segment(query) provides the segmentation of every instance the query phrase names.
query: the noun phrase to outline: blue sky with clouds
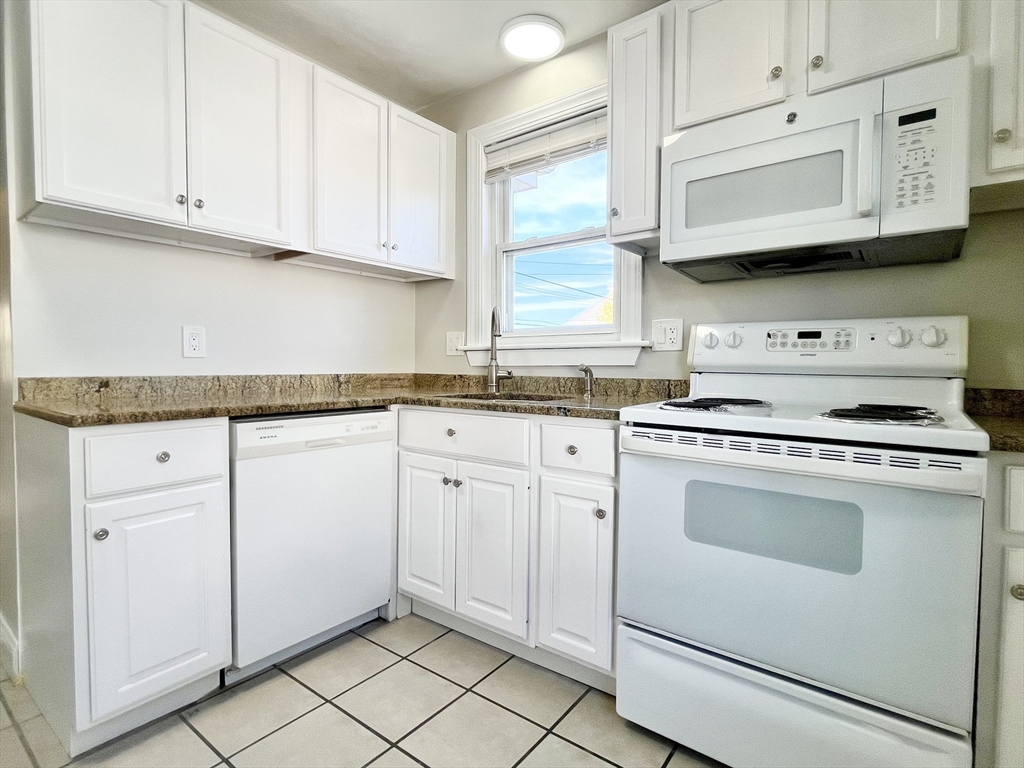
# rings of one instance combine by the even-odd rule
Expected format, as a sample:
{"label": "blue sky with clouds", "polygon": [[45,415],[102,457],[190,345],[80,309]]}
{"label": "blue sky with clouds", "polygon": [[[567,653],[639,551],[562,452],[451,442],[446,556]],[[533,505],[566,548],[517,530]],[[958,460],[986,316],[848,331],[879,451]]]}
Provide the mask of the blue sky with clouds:
{"label": "blue sky with clouds", "polygon": [[[607,317],[607,303],[612,298],[614,265],[612,248],[602,241],[560,249],[547,250],[515,257],[513,327],[517,331],[537,330],[563,325],[573,319],[574,324],[592,325]],[[550,173],[524,175],[521,180],[537,187],[513,192],[513,238],[515,242],[573,232],[589,227],[604,228],[606,220],[606,151],[556,165]]]}

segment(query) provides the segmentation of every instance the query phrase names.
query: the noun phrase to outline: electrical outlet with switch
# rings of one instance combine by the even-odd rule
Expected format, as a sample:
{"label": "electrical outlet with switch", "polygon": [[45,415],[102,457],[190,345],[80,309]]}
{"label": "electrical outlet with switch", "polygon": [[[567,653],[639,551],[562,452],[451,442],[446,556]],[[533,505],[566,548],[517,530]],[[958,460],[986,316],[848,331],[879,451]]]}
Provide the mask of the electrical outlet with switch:
{"label": "electrical outlet with switch", "polygon": [[446,356],[461,356],[463,353],[458,349],[464,345],[464,333],[460,332],[448,332],[446,335],[446,348],[445,352]]}
{"label": "electrical outlet with switch", "polygon": [[206,354],[205,327],[201,326],[182,326],[182,355],[186,358],[205,358]]}
{"label": "electrical outlet with switch", "polygon": [[683,347],[683,319],[663,319],[652,321],[653,351],[681,351]]}

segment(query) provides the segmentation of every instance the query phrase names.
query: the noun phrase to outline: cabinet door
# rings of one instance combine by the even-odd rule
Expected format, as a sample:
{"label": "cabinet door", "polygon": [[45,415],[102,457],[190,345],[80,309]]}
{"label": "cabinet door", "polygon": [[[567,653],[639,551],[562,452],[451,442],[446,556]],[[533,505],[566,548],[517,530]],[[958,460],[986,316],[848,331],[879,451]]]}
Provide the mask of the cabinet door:
{"label": "cabinet door", "polygon": [[186,193],[184,21],[183,3],[178,0],[95,0],[91,2],[37,2],[32,5],[36,169],[37,199],[71,204],[163,222],[187,224],[187,207],[175,200]]}
{"label": "cabinet door", "polygon": [[87,579],[90,662],[91,714],[95,720],[173,689],[231,663],[230,542],[229,514],[223,482],[215,483],[86,506]]}
{"label": "cabinet door", "polygon": [[288,151],[288,52],[191,3],[186,8],[188,119],[189,218],[191,226],[234,236],[287,244],[290,236],[290,165]]}
{"label": "cabinet door", "polygon": [[1024,166],[1024,4],[1018,0],[992,0],[991,9],[990,56],[991,68],[991,132],[987,139],[989,146],[989,169],[993,171],[1004,170]]}
{"label": "cabinet door", "polygon": [[319,250],[387,262],[389,251],[387,241],[387,158],[388,104],[387,100],[327,70],[315,67],[314,105],[315,247]]}
{"label": "cabinet door", "polygon": [[810,0],[808,39],[808,91],[814,92],[917,64],[958,52],[960,43],[960,0],[886,0],[882,2],[865,2],[861,0]]}
{"label": "cabinet door", "polygon": [[786,44],[786,0],[687,0],[676,5],[676,26],[674,92],[675,128],[680,128],[783,100],[786,95],[784,73]]}
{"label": "cabinet door", "polygon": [[524,470],[515,470],[460,461],[458,466],[456,560],[456,611],[511,635],[523,638],[527,636],[528,538],[528,473]]}
{"label": "cabinet door", "polygon": [[611,487],[585,484],[544,477],[541,482],[538,644],[570,655],[602,669],[611,670],[612,660],[615,490]]}
{"label": "cabinet door", "polygon": [[455,488],[451,483],[456,477],[456,463],[452,460],[401,451],[399,463],[398,587],[406,594],[424,599],[451,610],[455,609],[455,519],[456,499]]}
{"label": "cabinet door", "polygon": [[444,242],[447,216],[446,177],[448,142],[447,130],[391,103],[389,123],[389,190],[390,262],[396,265],[434,272],[443,272],[445,268]]}
{"label": "cabinet door", "polygon": [[609,33],[610,88],[609,97],[610,124],[609,133],[609,206],[608,231],[611,236],[656,229],[658,225],[658,149],[660,142],[660,17],[658,13],[651,13],[615,27]]}
{"label": "cabinet door", "polygon": [[1000,658],[999,703],[996,744],[997,755],[996,766],[1002,768],[1024,765],[1024,601],[1024,597],[1010,592],[1012,588],[1024,589],[1024,549],[1007,547],[1004,554],[1004,591]]}

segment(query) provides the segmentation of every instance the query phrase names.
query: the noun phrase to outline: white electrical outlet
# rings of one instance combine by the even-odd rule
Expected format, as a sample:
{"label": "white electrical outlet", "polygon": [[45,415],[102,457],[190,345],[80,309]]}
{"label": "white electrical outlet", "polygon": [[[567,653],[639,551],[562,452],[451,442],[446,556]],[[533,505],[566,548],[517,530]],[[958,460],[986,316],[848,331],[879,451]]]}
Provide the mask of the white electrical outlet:
{"label": "white electrical outlet", "polygon": [[463,353],[458,348],[464,345],[464,332],[448,332],[446,335],[446,356],[461,356]]}
{"label": "white electrical outlet", "polygon": [[200,326],[182,326],[182,353],[184,357],[204,358],[206,354],[205,327]]}
{"label": "white electrical outlet", "polygon": [[663,319],[652,321],[652,338],[654,351],[681,351],[683,347],[683,319]]}

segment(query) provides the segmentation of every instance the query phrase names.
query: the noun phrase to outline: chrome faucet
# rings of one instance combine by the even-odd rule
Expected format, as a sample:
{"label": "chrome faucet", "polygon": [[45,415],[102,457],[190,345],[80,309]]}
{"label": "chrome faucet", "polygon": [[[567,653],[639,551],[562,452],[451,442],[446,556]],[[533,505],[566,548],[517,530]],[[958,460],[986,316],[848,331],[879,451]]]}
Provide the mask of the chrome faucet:
{"label": "chrome faucet", "polygon": [[511,370],[502,371],[499,367],[497,359],[497,351],[496,340],[501,334],[498,308],[494,307],[492,311],[491,326],[490,358],[487,368],[487,389],[488,393],[499,393],[499,384],[501,380],[514,378]]}
{"label": "chrome faucet", "polygon": [[585,395],[588,399],[593,397],[595,377],[591,368],[585,364],[581,364],[577,367],[579,371],[583,372],[585,380]]}

